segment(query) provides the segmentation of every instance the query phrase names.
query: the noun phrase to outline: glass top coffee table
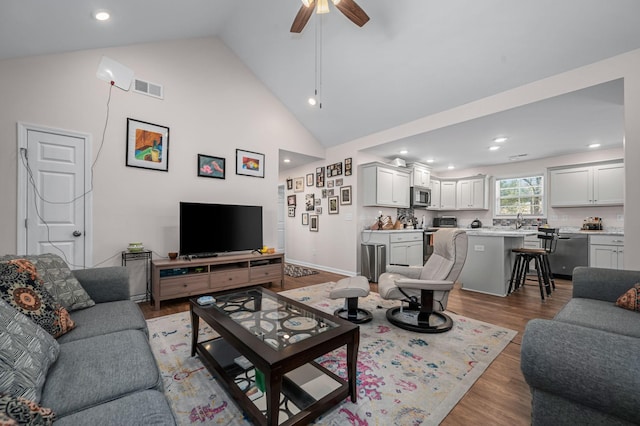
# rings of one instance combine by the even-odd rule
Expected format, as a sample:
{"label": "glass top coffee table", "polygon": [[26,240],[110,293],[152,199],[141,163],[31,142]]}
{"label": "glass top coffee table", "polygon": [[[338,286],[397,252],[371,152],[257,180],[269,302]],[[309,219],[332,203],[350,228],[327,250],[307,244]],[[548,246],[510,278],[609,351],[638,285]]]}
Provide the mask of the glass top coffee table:
{"label": "glass top coffee table", "polygon": [[[309,422],[350,396],[352,402],[357,402],[356,369],[359,340],[359,327],[354,324],[285,297],[258,286],[212,294],[216,302],[201,307],[196,298],[189,300],[192,324],[192,356],[197,353],[205,366],[224,386],[253,422],[262,425],[291,425]],[[342,379],[313,360],[343,345],[347,345],[347,380]],[[198,342],[199,323],[201,318],[221,336],[208,341]]]}

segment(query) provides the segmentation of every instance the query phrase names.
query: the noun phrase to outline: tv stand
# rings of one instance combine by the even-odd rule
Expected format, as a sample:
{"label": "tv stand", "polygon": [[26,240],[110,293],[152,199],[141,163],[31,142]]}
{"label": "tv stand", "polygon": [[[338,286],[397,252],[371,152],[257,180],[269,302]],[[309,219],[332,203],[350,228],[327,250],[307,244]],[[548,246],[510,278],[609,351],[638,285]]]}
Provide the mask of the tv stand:
{"label": "tv stand", "polygon": [[284,253],[263,254],[247,253],[213,257],[201,258],[178,259],[174,260],[162,259],[152,261],[152,290],[153,308],[158,311],[161,301],[186,297],[229,289],[275,282],[279,281],[282,289],[284,281]]}

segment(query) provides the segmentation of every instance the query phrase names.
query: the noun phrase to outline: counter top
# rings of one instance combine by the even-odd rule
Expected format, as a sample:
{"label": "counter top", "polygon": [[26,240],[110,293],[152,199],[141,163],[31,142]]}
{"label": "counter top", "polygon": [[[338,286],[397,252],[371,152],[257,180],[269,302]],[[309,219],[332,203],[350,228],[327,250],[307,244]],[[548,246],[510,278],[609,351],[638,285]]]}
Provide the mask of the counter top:
{"label": "counter top", "polygon": [[367,229],[362,231],[363,232],[380,234],[399,233],[417,233],[415,232],[421,233],[425,231],[422,229],[409,229],[389,230],[371,230]]}
{"label": "counter top", "polygon": [[530,235],[537,235],[537,230],[519,229],[520,230],[510,229],[502,229],[479,228],[475,229],[471,229],[467,230],[467,235],[470,236],[500,237],[522,237]]}

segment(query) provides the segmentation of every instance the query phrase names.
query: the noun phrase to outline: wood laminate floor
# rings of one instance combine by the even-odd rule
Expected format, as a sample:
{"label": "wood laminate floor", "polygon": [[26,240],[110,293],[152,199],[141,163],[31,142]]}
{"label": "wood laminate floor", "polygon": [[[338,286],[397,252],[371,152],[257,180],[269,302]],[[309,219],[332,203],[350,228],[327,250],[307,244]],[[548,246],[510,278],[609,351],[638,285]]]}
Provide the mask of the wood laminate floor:
{"label": "wood laminate floor", "polygon": [[[556,291],[545,302],[541,301],[537,284],[533,283],[506,297],[494,296],[463,290],[457,284],[450,294],[447,310],[471,318],[512,329],[518,332],[514,339],[489,367],[443,421],[441,425],[531,425],[531,394],[520,370],[520,347],[524,328],[529,320],[535,318],[552,318],[571,299],[572,285],[570,280],[556,279]],[[344,276],[320,270],[319,274],[296,278],[285,276],[284,290],[339,280]],[[140,303],[146,319],[189,310],[187,298],[172,301],[163,301],[159,310],[153,310],[149,303]],[[279,285],[274,285],[269,288],[277,292],[281,290]],[[377,284],[372,284],[372,291],[377,291]]]}

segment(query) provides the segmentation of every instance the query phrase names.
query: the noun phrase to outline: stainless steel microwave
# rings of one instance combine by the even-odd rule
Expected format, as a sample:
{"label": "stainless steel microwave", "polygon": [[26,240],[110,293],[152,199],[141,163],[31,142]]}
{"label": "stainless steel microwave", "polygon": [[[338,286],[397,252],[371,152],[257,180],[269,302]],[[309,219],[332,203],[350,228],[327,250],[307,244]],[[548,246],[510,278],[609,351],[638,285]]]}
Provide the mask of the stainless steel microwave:
{"label": "stainless steel microwave", "polygon": [[429,207],[431,202],[431,189],[427,188],[414,186],[415,187],[411,187],[410,198],[412,208],[413,207]]}

